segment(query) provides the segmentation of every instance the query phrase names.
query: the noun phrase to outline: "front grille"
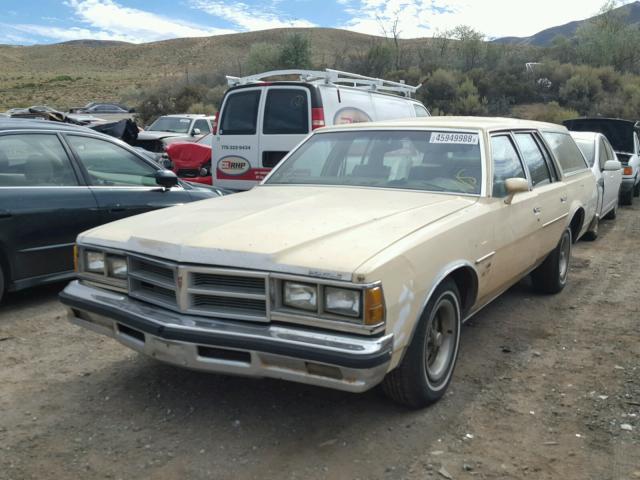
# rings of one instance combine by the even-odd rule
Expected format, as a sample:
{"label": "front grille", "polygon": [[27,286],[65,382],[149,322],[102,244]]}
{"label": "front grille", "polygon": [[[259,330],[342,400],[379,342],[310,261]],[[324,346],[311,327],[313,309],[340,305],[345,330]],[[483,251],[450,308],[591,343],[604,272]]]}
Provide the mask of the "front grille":
{"label": "front grille", "polygon": [[176,266],[171,264],[134,257],[130,257],[128,270],[129,272],[129,288],[131,296],[153,303],[174,308],[178,308],[178,302],[176,292],[176,276],[177,270]]}
{"label": "front grille", "polygon": [[217,268],[195,267],[141,257],[131,256],[129,260],[129,290],[131,296],[154,304],[163,306],[183,313],[221,318],[268,322],[268,275],[264,273]]}

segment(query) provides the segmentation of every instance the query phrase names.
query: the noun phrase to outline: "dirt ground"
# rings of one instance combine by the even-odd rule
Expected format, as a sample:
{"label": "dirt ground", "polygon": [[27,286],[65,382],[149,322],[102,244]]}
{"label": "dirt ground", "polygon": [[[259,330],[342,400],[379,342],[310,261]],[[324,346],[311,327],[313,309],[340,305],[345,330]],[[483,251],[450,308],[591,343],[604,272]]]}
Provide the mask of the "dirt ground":
{"label": "dirt ground", "polygon": [[113,341],[71,325],[56,298],[60,285],[12,294],[0,309],[0,479],[254,479],[397,479],[635,479],[640,479],[640,206],[620,210],[617,220],[602,223],[600,239],[575,245],[568,287],[559,296],[534,295],[525,279],[471,320],[464,329],[460,357],[449,393],[439,404],[422,411],[410,411],[391,403],[378,390],[356,395],[278,381],[226,377],[188,371],[157,363],[133,352]]}

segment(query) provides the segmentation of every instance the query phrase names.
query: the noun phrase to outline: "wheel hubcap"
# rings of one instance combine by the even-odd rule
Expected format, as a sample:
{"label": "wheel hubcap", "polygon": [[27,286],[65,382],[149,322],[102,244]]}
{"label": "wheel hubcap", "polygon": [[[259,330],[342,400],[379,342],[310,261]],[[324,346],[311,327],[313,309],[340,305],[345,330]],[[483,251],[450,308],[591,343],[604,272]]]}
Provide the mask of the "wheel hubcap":
{"label": "wheel hubcap", "polygon": [[564,235],[562,239],[560,247],[559,264],[559,268],[560,278],[564,281],[567,275],[568,271],[568,267],[570,255],[570,241],[568,235]]}
{"label": "wheel hubcap", "polygon": [[427,328],[426,345],[425,365],[428,378],[431,383],[437,383],[446,377],[455,351],[455,346],[457,331],[457,311],[455,305],[447,298],[441,300],[431,317]]}

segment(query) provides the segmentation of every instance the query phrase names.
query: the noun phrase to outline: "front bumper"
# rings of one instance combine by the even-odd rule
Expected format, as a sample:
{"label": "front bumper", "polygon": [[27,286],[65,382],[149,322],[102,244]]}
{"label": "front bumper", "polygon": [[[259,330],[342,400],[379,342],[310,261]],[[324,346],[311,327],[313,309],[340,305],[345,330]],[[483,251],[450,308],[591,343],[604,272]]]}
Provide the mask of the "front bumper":
{"label": "front bumper", "polygon": [[81,283],[77,280],[70,283],[60,295],[61,302],[69,308],[69,318],[75,324],[114,338],[126,346],[164,362],[188,368],[226,374],[275,378],[354,392],[366,391],[381,382],[387,372],[390,363],[393,345],[393,334],[370,339],[346,334],[322,333],[308,329],[272,324],[263,324],[207,318],[176,313],[132,299],[125,295]]}
{"label": "front bumper", "polygon": [[629,191],[633,189],[635,185],[635,178],[633,177],[623,177],[622,180],[621,184],[620,189],[621,192],[625,192]]}

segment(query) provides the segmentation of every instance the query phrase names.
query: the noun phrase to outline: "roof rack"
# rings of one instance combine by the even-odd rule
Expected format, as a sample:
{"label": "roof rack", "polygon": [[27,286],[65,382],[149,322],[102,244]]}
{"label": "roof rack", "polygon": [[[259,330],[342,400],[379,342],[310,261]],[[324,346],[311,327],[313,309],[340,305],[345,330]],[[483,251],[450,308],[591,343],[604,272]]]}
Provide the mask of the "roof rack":
{"label": "roof rack", "polygon": [[422,85],[411,86],[404,83],[404,81],[396,82],[330,69],[322,71],[291,69],[288,70],[276,70],[244,77],[240,77],[226,76],[229,87],[243,85],[264,83],[265,79],[272,77],[289,76],[297,76],[301,82],[312,83],[316,84],[320,83],[329,85],[342,86],[384,92],[391,92],[405,96],[410,98]]}

